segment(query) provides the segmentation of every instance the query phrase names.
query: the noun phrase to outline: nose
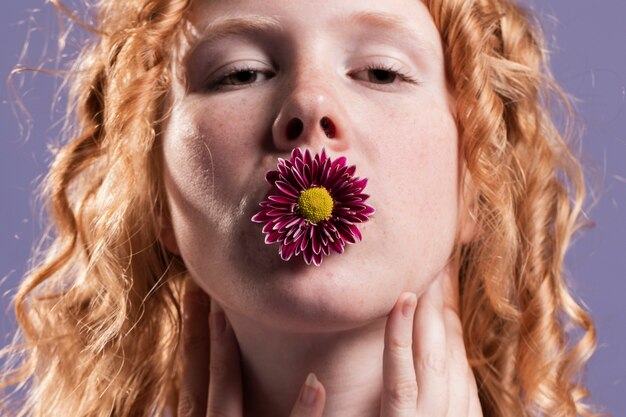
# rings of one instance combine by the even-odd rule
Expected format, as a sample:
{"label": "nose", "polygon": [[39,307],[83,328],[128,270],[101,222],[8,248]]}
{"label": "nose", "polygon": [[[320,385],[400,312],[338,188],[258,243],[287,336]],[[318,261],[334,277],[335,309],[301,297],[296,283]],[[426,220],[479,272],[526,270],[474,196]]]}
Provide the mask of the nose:
{"label": "nose", "polygon": [[334,151],[341,152],[348,148],[346,116],[341,107],[335,94],[322,86],[310,85],[301,85],[293,89],[290,94],[286,97],[272,126],[272,135],[276,148],[282,151],[289,151],[297,146],[309,147],[316,151],[324,147]]}

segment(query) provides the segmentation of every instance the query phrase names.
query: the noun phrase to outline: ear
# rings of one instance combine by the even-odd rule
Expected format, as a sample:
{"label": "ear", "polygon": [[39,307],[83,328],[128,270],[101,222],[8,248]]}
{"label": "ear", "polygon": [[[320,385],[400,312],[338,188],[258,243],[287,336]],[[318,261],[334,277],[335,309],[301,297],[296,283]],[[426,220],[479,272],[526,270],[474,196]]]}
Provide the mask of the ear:
{"label": "ear", "polygon": [[461,183],[459,200],[459,221],[458,244],[465,244],[469,243],[475,238],[477,231],[477,223],[475,214],[477,207],[477,193],[471,174],[463,163],[461,178]]}
{"label": "ear", "polygon": [[159,239],[162,245],[170,252],[176,255],[180,255],[180,251],[179,249],[171,219],[168,212],[161,215],[161,228],[160,232]]}

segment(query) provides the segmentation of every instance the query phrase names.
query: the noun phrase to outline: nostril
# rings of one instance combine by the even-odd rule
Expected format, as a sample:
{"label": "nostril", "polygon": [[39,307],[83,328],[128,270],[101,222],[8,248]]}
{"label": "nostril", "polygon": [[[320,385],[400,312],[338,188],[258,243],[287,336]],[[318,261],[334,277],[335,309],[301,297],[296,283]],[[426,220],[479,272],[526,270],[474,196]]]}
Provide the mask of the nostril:
{"label": "nostril", "polygon": [[334,138],[336,134],[336,128],[333,122],[327,117],[323,117],[320,121],[320,125],[323,130],[325,134],[328,138]]}
{"label": "nostril", "polygon": [[286,130],[287,138],[291,140],[296,139],[302,133],[303,129],[303,122],[298,118],[293,118],[287,123]]}

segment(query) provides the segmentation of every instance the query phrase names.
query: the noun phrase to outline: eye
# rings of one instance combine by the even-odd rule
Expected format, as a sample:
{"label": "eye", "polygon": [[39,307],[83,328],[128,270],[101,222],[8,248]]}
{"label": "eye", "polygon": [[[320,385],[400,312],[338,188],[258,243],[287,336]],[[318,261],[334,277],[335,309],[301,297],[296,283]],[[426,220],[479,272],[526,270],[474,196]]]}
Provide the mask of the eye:
{"label": "eye", "polygon": [[398,74],[394,72],[388,70],[382,69],[368,69],[367,72],[367,77],[369,82],[380,84],[389,84],[394,82],[398,76]]}
{"label": "eye", "polygon": [[210,82],[209,88],[215,90],[233,88],[248,86],[269,80],[274,76],[274,73],[268,70],[255,68],[248,66],[242,66],[229,69],[214,78],[214,81]]}
{"label": "eye", "polygon": [[218,84],[223,85],[244,85],[267,80],[271,78],[269,74],[252,69],[243,69],[241,70],[235,70],[230,72],[222,77]]}
{"label": "eye", "polygon": [[393,84],[399,81],[402,82],[406,82],[414,84],[418,84],[418,81],[404,72],[389,65],[384,64],[382,65],[371,65],[355,72],[351,73],[352,77],[358,80],[365,81],[370,83],[383,85],[388,84]]}
{"label": "eye", "polygon": [[225,85],[242,85],[251,84],[258,81],[263,81],[269,78],[267,74],[254,70],[248,69],[250,70],[239,70],[231,72],[225,75],[221,80],[220,84]]}

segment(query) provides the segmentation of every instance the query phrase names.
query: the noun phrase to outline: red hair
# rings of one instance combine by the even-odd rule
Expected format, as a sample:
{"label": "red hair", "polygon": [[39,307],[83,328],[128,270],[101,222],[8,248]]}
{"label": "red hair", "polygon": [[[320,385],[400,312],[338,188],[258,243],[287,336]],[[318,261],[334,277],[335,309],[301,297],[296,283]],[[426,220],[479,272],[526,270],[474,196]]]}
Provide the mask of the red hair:
{"label": "red hair", "polygon": [[[176,409],[181,331],[180,290],[186,271],[181,259],[165,250],[158,239],[163,217],[168,216],[161,181],[159,126],[166,113],[166,99],[173,80],[174,52],[186,33],[186,14],[191,0],[99,0],[93,41],[83,48],[68,79],[71,88],[68,114],[74,131],[57,153],[43,188],[54,236],[42,260],[24,277],[14,301],[20,339],[3,353],[22,361],[2,373],[2,387],[27,385],[26,400],[12,415],[133,416],[149,416]],[[442,38],[448,79],[456,98],[457,123],[461,139],[461,157],[471,179],[476,237],[469,243],[456,245],[460,266],[462,320],[468,356],[478,382],[479,392],[485,416],[597,416],[584,402],[587,392],[580,378],[585,364],[595,347],[595,330],[591,319],[569,293],[562,265],[572,234],[577,230],[584,196],[583,174],[569,147],[570,132],[559,133],[550,110],[553,101],[560,103],[567,117],[574,116],[568,100],[550,74],[541,30],[533,16],[510,0],[435,0],[425,1]],[[60,10],[67,11],[58,1],[52,1]]]}

